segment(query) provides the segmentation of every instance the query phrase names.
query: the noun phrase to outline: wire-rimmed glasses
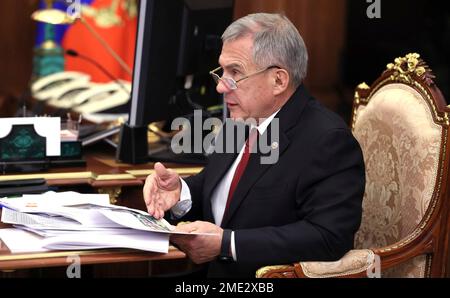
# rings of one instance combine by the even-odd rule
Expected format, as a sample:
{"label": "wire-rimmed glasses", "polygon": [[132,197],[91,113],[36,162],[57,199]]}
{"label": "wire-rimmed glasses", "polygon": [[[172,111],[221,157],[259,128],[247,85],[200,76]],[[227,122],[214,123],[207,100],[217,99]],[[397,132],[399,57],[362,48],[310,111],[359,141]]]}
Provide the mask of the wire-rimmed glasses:
{"label": "wire-rimmed glasses", "polygon": [[270,66],[250,74],[243,77],[237,80],[235,80],[232,78],[226,77],[224,76],[220,77],[216,72],[223,69],[223,67],[219,66],[219,67],[209,72],[210,74],[213,78],[217,85],[221,81],[227,88],[231,90],[235,90],[238,88],[237,84],[242,81],[250,77],[264,72],[270,69],[276,68],[280,69],[280,67],[275,65],[271,65],[273,66]]}

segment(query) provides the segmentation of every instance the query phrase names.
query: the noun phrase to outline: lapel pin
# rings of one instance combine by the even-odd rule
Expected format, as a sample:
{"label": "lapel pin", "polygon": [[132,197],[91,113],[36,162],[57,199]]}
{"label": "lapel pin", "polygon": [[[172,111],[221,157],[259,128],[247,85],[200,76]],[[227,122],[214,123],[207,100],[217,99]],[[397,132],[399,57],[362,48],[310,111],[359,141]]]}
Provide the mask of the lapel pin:
{"label": "lapel pin", "polygon": [[274,150],[278,149],[279,145],[278,142],[273,142],[271,145],[272,150]]}

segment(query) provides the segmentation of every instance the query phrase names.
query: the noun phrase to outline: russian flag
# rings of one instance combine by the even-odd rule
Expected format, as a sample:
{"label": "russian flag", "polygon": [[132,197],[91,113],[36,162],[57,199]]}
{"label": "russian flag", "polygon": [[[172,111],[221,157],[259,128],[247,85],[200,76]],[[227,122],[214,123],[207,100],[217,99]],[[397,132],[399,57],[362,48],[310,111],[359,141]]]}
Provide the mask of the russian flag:
{"label": "russian flag", "polygon": [[[133,66],[137,24],[138,9],[137,0],[80,0],[81,4],[81,14],[83,19],[92,26],[95,30],[122,59],[132,69]],[[119,64],[84,25],[80,21],[76,21],[70,25],[58,25],[54,26],[53,40],[62,46],[63,50],[72,49],[85,56],[88,56],[95,60],[110,72],[114,77],[125,80],[131,81],[131,77]],[[103,73],[96,67],[90,63],[82,59],[65,55],[64,70],[71,71],[78,71],[90,74],[93,82],[107,82],[111,79]],[[39,46],[48,36],[48,27],[53,25],[39,24],[37,37],[36,41]],[[67,7],[55,0],[54,8],[67,10]],[[45,7],[44,1],[41,1],[41,7]],[[68,5],[74,1],[67,1]]]}

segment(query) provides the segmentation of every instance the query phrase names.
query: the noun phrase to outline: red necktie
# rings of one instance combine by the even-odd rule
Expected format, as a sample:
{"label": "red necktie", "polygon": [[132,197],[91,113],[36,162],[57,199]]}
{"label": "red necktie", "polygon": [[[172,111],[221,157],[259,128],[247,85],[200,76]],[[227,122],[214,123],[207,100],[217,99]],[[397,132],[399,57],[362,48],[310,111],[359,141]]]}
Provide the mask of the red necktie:
{"label": "red necktie", "polygon": [[225,206],[224,214],[226,213],[228,209],[230,204],[235,190],[238,184],[241,177],[244,172],[249,160],[251,150],[253,146],[257,136],[257,129],[253,128],[250,133],[249,137],[246,141],[244,150],[243,154],[234,174],[230,187],[227,200],[226,207]]}

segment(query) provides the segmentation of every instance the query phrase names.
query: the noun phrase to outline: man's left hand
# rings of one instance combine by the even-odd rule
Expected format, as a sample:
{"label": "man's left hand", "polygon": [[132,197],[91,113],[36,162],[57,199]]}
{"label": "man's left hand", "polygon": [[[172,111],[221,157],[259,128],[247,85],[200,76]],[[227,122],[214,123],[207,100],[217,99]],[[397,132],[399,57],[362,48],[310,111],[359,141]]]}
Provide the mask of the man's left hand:
{"label": "man's left hand", "polygon": [[211,261],[217,257],[220,253],[223,230],[222,228],[209,222],[196,221],[196,222],[181,225],[177,226],[176,231],[191,233],[212,233],[217,235],[204,235],[206,236],[198,235],[172,235],[170,239],[174,243],[183,251],[185,252],[194,263],[199,264],[205,263]]}

